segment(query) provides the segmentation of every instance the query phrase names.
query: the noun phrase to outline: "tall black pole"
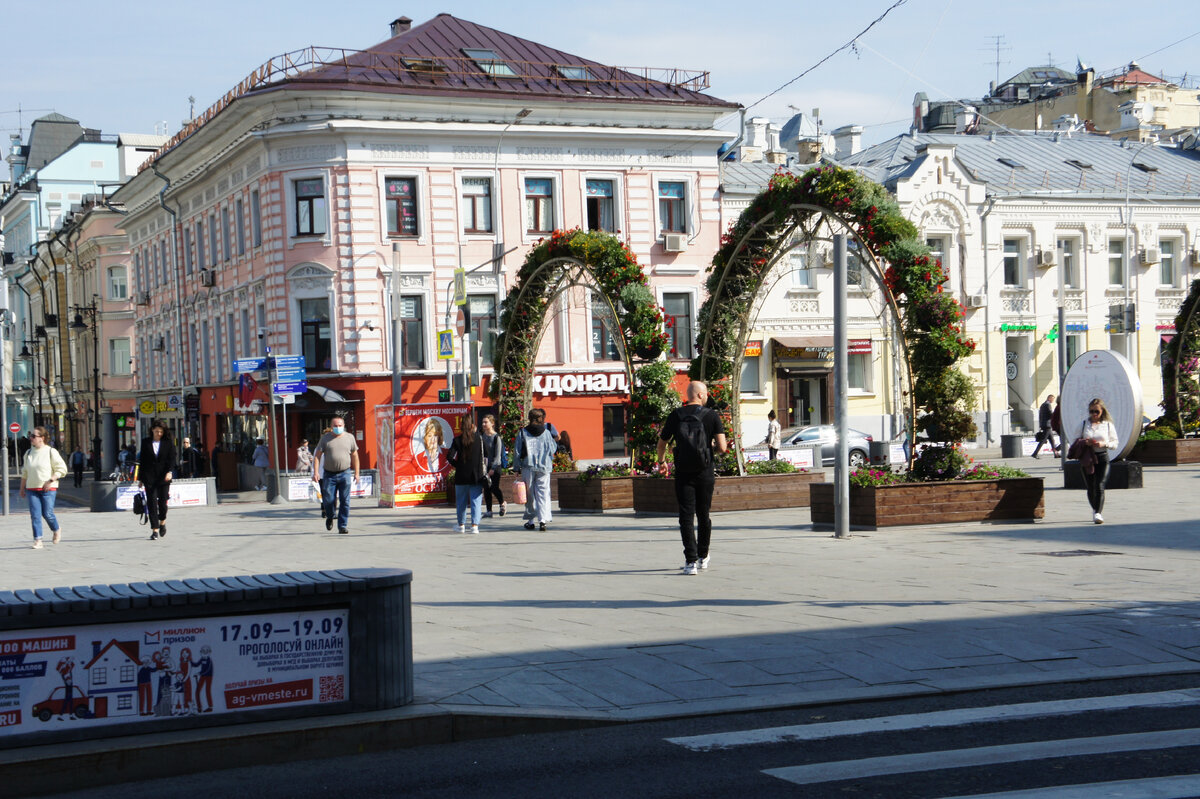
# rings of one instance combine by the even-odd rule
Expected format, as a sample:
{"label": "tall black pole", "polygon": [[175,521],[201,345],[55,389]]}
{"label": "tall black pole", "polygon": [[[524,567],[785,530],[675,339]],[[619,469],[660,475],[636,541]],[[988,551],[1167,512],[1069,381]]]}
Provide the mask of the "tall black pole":
{"label": "tall black pole", "polygon": [[93,435],[92,448],[94,472],[94,481],[99,482],[102,478],[101,452],[102,440],[100,429],[100,395],[99,378],[100,374],[99,365],[99,352],[98,343],[100,331],[100,322],[99,311],[96,301],[97,297],[94,293],[92,300],[91,309],[93,324]]}

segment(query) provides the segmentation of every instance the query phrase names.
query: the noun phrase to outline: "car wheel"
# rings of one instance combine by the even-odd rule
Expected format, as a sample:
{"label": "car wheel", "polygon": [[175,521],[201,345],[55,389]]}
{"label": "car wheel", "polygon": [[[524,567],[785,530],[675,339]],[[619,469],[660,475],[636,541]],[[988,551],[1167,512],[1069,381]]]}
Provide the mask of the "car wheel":
{"label": "car wheel", "polygon": [[851,469],[856,469],[860,468],[866,464],[866,455],[860,450],[851,450],[849,457],[849,464]]}
{"label": "car wheel", "polygon": [[86,719],[90,717],[90,711],[86,705],[77,705],[73,710],[72,715],[77,719]]}
{"label": "car wheel", "polygon": [[50,719],[52,714],[48,709],[44,708],[37,713],[39,719],[44,722],[48,722]]}

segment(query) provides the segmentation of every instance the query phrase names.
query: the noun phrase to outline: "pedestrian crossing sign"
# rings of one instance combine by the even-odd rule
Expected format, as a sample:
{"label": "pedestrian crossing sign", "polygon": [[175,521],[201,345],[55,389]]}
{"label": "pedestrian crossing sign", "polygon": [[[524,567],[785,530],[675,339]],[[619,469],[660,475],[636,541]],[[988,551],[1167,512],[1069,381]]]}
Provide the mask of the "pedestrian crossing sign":
{"label": "pedestrian crossing sign", "polygon": [[438,360],[451,360],[455,357],[454,346],[454,330],[443,330],[437,332],[438,348]]}

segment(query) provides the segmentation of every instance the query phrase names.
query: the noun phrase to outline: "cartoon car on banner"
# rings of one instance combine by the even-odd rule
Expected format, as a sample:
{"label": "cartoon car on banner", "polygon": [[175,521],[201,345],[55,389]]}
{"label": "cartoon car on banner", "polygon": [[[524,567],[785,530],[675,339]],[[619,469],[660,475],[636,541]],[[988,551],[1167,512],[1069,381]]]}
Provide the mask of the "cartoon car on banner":
{"label": "cartoon car on banner", "polygon": [[54,689],[48,698],[33,705],[31,711],[32,715],[47,723],[55,715],[73,715],[77,718],[85,719],[93,716],[90,706],[90,701],[79,686],[71,685],[69,695],[67,686],[60,686]]}

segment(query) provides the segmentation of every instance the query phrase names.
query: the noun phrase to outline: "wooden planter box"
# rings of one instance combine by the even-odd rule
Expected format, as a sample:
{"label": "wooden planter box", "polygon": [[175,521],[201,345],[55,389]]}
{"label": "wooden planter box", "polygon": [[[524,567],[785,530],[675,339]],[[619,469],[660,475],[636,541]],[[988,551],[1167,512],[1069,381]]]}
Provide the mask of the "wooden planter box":
{"label": "wooden planter box", "polygon": [[1172,440],[1153,440],[1141,442],[1135,445],[1128,459],[1146,464],[1156,464],[1175,465],[1195,463],[1200,463],[1200,438],[1185,438]]}
{"label": "wooden planter box", "polygon": [[[521,476],[517,473],[506,473],[501,476],[500,487],[506,503],[512,503],[514,499],[514,493],[513,485]],[[574,478],[579,472],[556,472],[551,475],[550,484],[552,502],[558,499],[558,477],[569,477]],[[456,504],[454,488],[451,480],[447,492],[447,502],[452,506]]]}
{"label": "wooden planter box", "polygon": [[596,478],[581,483],[576,476],[561,475],[555,480],[557,487],[557,495],[560,511],[589,512],[601,512],[607,510],[624,509],[633,508],[633,484],[635,480],[647,479],[633,476]]}
{"label": "wooden planter box", "polygon": [[[775,508],[806,507],[810,503],[809,488],[824,479],[824,472],[817,471],[782,474],[716,477],[711,512],[723,512]],[[645,478],[632,481],[633,507],[636,513],[678,515],[678,505],[676,500],[674,480],[669,478]]]}
{"label": "wooden planter box", "polygon": [[[1031,477],[994,480],[917,483],[865,488],[850,486],[850,526],[859,529],[952,522],[1000,520],[1033,520],[1044,518],[1044,479]],[[810,512],[814,526],[832,527],[834,523],[834,484],[818,483],[811,487],[812,502]]]}

